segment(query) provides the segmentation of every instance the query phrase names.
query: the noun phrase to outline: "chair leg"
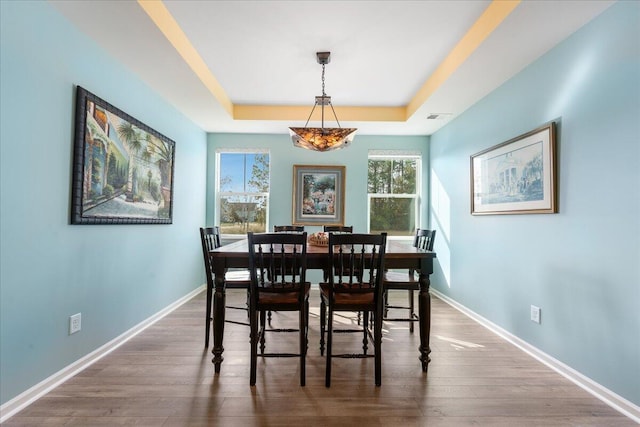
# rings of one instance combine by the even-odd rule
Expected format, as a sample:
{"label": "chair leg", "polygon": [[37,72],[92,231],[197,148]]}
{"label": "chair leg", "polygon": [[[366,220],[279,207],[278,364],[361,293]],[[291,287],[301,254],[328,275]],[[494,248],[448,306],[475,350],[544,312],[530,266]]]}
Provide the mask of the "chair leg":
{"label": "chair leg", "polygon": [[249,296],[249,292],[247,291],[246,299],[246,303],[247,319],[249,319],[250,315],[250,311],[249,307],[250,303]]}
{"label": "chair leg", "polygon": [[330,388],[331,378],[331,365],[332,343],[333,321],[333,310],[330,305],[328,312],[328,320],[327,337],[326,360],[326,369],[325,386]]}
{"label": "chair leg", "polygon": [[374,320],[374,340],[375,362],[375,382],[376,386],[381,386],[381,355],[382,327],[382,313],[377,311],[374,315],[375,319]]}
{"label": "chair leg", "polygon": [[388,290],[384,290],[383,296],[384,312],[384,316],[385,318],[388,317]]}
{"label": "chair leg", "polygon": [[258,314],[254,312],[253,314],[250,314],[250,343],[251,347],[250,360],[250,386],[255,386],[256,381],[257,361],[258,332]]}
{"label": "chair leg", "polygon": [[320,352],[322,357],[324,355],[325,345],[325,341],[326,319],[326,306],[323,299],[322,301],[321,299],[320,312]]}
{"label": "chair leg", "polygon": [[369,312],[365,311],[363,315],[363,354],[367,356],[368,346],[368,329],[367,329],[369,325]]}
{"label": "chair leg", "polygon": [[309,301],[307,300],[305,304],[306,321],[305,326],[306,326],[305,331],[305,338],[306,342],[305,349],[305,357],[308,350],[309,342],[308,338],[309,328]]}
{"label": "chair leg", "polygon": [[265,311],[263,310],[259,312],[260,322],[260,331],[258,335],[259,336],[260,346],[260,354],[264,356],[265,344],[265,327],[266,323],[265,320],[266,318]]}
{"label": "chair leg", "polygon": [[[300,385],[305,387],[306,369],[306,352],[307,346],[306,339],[306,327],[307,317],[304,308],[299,309],[299,342],[300,364]],[[307,303],[303,303],[303,307],[307,307]]]}
{"label": "chair leg", "polygon": [[408,323],[410,324],[410,333],[414,333],[414,323],[413,321],[415,315],[414,306],[414,294],[413,290],[409,290],[408,292],[409,296],[409,318],[413,320]]}

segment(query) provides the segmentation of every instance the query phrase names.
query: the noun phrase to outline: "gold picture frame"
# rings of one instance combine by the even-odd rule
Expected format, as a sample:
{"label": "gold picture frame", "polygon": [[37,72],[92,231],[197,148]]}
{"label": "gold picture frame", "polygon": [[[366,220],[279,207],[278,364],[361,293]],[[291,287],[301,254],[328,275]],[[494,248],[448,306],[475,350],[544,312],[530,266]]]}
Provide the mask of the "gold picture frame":
{"label": "gold picture frame", "polygon": [[293,165],[293,201],[292,224],[297,225],[344,225],[345,191],[345,166],[309,165]]}
{"label": "gold picture frame", "polygon": [[471,215],[558,213],[556,174],[556,130],[555,121],[543,126],[471,156],[470,162],[471,198]]}

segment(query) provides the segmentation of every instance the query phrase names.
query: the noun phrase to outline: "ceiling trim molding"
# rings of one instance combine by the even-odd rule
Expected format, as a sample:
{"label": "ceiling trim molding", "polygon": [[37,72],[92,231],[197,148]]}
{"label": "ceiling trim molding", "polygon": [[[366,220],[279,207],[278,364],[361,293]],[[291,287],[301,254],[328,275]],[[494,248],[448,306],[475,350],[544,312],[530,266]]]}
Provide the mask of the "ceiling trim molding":
{"label": "ceiling trim molding", "polygon": [[426,101],[467,59],[482,43],[504,20],[520,3],[520,0],[494,0],[487,8],[479,18],[458,43],[419,90],[407,106],[407,117],[411,117]]}
{"label": "ceiling trim molding", "polygon": [[[305,121],[309,116],[312,105],[302,106],[252,105],[233,105],[233,118],[236,120],[290,120]],[[406,107],[362,107],[350,106],[334,107],[335,112],[341,121],[375,121],[402,122],[406,121]],[[309,120],[314,121],[321,121],[321,113],[320,109],[316,109]],[[331,111],[325,113],[325,121],[330,122],[336,120]]]}
{"label": "ceiling trim molding", "polygon": [[138,0],[138,3],[168,40],[193,71],[212,94],[229,114],[233,115],[233,105],[225,91],[216,78],[210,71],[205,62],[190,41],[180,26],[170,13],[162,1],[154,0]]}

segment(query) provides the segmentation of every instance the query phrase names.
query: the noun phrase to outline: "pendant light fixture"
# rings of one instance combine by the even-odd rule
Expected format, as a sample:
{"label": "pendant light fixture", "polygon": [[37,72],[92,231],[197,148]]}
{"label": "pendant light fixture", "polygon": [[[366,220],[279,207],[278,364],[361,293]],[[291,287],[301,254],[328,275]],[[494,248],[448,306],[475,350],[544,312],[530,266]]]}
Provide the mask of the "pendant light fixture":
{"label": "pendant light fixture", "polygon": [[[322,65],[322,96],[315,96],[315,103],[304,127],[290,127],[290,133],[294,146],[310,150],[323,152],[341,149],[347,147],[352,141],[357,130],[356,128],[341,128],[336,114],[331,101],[331,97],[326,95],[325,90],[325,65],[330,62],[330,52],[316,52],[318,63]],[[324,122],[324,111],[326,105],[330,106],[338,126],[337,128],[326,128]],[[317,105],[321,105],[321,128],[307,127],[310,119]]]}

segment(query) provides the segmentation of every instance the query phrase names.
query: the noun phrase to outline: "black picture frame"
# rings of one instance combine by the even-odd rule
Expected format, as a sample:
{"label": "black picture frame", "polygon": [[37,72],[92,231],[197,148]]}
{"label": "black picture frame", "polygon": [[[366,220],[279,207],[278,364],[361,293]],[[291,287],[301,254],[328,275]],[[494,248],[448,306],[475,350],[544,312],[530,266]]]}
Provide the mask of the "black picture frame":
{"label": "black picture frame", "polygon": [[76,103],[71,205],[71,224],[172,224],[173,205],[175,142],[85,89],[77,85],[76,92]]}

